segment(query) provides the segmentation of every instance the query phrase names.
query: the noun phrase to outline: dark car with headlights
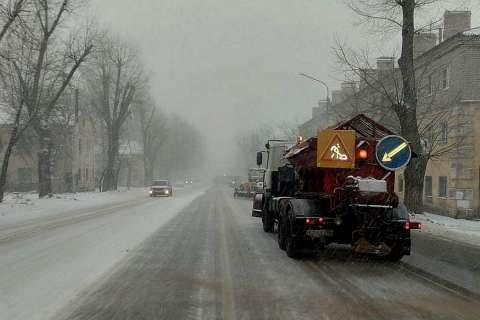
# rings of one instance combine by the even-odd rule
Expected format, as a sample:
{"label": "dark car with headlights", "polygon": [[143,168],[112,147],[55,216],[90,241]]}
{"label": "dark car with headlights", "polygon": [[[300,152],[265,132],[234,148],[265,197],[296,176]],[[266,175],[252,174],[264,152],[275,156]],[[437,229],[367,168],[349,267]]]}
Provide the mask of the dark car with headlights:
{"label": "dark car with headlights", "polygon": [[166,180],[154,180],[151,187],[149,192],[151,197],[158,196],[165,196],[169,197],[173,196],[173,188],[170,182],[171,181],[164,179]]}

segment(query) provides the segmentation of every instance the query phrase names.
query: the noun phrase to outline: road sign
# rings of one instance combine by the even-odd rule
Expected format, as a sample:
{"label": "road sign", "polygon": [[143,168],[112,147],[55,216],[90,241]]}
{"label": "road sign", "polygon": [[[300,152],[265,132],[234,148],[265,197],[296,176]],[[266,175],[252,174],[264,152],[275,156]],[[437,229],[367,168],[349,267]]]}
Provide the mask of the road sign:
{"label": "road sign", "polygon": [[399,136],[394,135],[390,135],[383,138],[377,143],[376,152],[376,157],[379,164],[384,168],[388,170],[397,170],[407,165],[411,158],[412,152],[409,143],[403,138]]}
{"label": "road sign", "polygon": [[320,131],[319,130],[317,142],[317,166],[327,168],[354,168],[355,164],[355,131],[351,130],[337,130],[328,129]]}

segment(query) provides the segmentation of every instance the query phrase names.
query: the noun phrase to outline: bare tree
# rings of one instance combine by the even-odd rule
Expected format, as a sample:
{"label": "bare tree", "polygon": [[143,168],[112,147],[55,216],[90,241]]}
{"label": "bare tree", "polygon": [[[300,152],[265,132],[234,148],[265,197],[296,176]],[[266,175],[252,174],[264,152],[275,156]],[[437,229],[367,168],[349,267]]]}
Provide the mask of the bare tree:
{"label": "bare tree", "polygon": [[[18,23],[10,34],[7,44],[2,53],[2,76],[4,92],[7,97],[6,101],[12,114],[11,128],[9,138],[9,143],[4,154],[0,179],[0,198],[5,185],[9,159],[15,144],[23,133],[29,126],[33,127],[39,139],[40,150],[38,156],[39,194],[40,198],[52,192],[51,170],[52,164],[51,158],[53,145],[51,134],[51,128],[52,122],[50,118],[69,83],[79,67],[90,53],[92,49],[88,31],[80,39],[74,34],[65,42],[59,27],[64,20],[69,8],[70,1],[66,0],[60,2],[41,0],[20,2],[13,6],[13,16],[18,15],[22,9],[28,10],[29,14]],[[14,23],[10,22],[10,30]]]}
{"label": "bare tree", "polygon": [[0,31],[0,44],[7,34],[7,33],[17,19],[19,19],[27,3],[27,0],[19,0],[13,1],[9,0],[2,4],[0,4],[0,14],[2,18],[3,25]]}
{"label": "bare tree", "polygon": [[143,86],[145,82],[145,78],[138,60],[135,49],[124,43],[106,35],[101,41],[101,46],[97,51],[92,62],[88,67],[88,74],[87,79],[92,98],[91,103],[101,118],[105,127],[107,143],[107,158],[104,170],[101,178],[102,182],[102,191],[113,190],[117,189],[117,179],[119,167],[119,153],[120,133],[125,122],[132,112],[133,101],[137,90]]}
{"label": "bare tree", "polygon": [[31,50],[32,54],[26,58],[31,70],[27,77],[19,80],[23,83],[25,94],[25,102],[32,125],[39,139],[38,166],[39,198],[52,193],[52,153],[53,147],[52,126],[56,124],[49,120],[56,107],[59,100],[80,66],[92,51],[93,47],[89,29],[80,37],[72,36],[62,45],[61,40],[61,31],[60,26],[69,11],[71,4],[69,0],[58,1],[36,0],[33,5],[34,14],[30,31],[31,37],[30,42],[32,46]]}
{"label": "bare tree", "polygon": [[[237,166],[241,168],[242,172],[246,172],[251,167],[255,165],[255,154],[259,151],[264,150],[267,140],[275,137],[275,128],[268,125],[260,125],[258,128],[244,132],[236,132],[236,143],[238,147],[239,155],[237,158],[239,162]],[[288,131],[284,133],[288,133],[289,129]]]}
{"label": "bare tree", "polygon": [[150,97],[147,101],[142,102],[137,110],[138,116],[140,122],[143,146],[144,162],[144,183],[146,184],[151,182],[153,178],[155,164],[158,157],[160,148],[165,141],[167,136],[167,118],[158,108]]}
{"label": "bare tree", "polygon": [[[402,40],[401,54],[398,60],[399,73],[394,74],[386,81],[376,81],[369,77],[364,75],[363,79],[367,84],[387,97],[388,102],[379,103],[380,107],[388,103],[397,119],[400,132],[410,143],[417,157],[412,160],[405,170],[405,204],[414,211],[421,211],[423,199],[423,179],[430,154],[426,153],[423,147],[421,135],[421,127],[418,117],[418,84],[416,78],[417,74],[414,62],[414,33],[425,26],[415,26],[415,16],[418,11],[437,0],[353,0],[347,2],[350,8],[361,17],[364,22],[368,23],[378,30],[401,30]],[[359,63],[348,58],[343,50],[336,54],[346,61],[353,71],[360,74]]]}

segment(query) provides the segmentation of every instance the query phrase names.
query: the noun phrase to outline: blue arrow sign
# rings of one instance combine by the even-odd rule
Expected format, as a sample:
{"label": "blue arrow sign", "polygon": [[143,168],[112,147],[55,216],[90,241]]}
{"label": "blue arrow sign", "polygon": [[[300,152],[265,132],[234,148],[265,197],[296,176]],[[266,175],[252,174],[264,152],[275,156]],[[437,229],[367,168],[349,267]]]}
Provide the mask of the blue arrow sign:
{"label": "blue arrow sign", "polygon": [[388,170],[397,170],[407,165],[411,158],[412,152],[409,143],[403,138],[399,136],[394,135],[390,135],[383,138],[377,143],[376,152],[376,157],[379,164],[384,168]]}

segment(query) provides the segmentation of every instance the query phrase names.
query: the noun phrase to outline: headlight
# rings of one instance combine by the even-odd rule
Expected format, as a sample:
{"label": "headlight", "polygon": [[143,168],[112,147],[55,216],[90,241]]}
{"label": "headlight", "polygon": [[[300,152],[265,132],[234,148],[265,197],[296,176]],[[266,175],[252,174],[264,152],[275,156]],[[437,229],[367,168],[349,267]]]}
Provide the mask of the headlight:
{"label": "headlight", "polygon": [[149,190],[149,194],[152,194],[153,192],[153,190]]}
{"label": "headlight", "polygon": [[165,190],[165,194],[169,194],[169,190]]}

